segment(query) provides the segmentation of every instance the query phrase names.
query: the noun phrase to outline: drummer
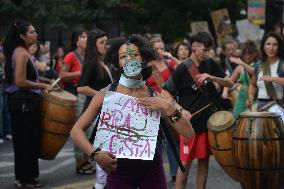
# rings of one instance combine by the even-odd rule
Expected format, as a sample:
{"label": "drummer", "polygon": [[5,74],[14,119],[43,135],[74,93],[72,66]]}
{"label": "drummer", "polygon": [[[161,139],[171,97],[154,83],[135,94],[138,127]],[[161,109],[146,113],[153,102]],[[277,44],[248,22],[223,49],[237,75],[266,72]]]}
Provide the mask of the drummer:
{"label": "drummer", "polygon": [[211,97],[217,93],[214,85],[212,82],[218,83],[219,85],[231,87],[233,83],[230,79],[224,78],[226,75],[218,65],[210,59],[207,59],[208,55],[213,44],[213,39],[207,32],[199,32],[192,37],[191,41],[192,53],[190,57],[190,67],[195,67],[200,74],[196,74],[193,78],[189,75],[189,71],[185,61],[177,66],[171,77],[167,82],[166,89],[172,96],[179,98],[179,104],[184,108],[182,114],[189,118],[190,118],[189,114],[200,110],[198,107],[202,108],[207,107],[209,108],[195,116],[191,120],[193,126],[196,133],[193,138],[188,139],[181,136],[180,139],[180,157],[187,171],[184,174],[179,168],[176,179],[176,188],[179,189],[185,188],[190,167],[193,159],[198,159],[197,189],[203,189],[206,187],[206,183],[208,172],[209,154],[210,156],[207,135],[207,121],[210,115],[210,112],[213,111],[213,107],[207,106],[211,101],[207,96],[203,96],[204,94],[197,88],[200,86],[205,87],[205,86],[210,88],[209,92]]}
{"label": "drummer", "polygon": [[258,104],[257,109],[259,110],[265,105],[269,102],[275,100],[278,104],[284,106],[282,101],[283,97],[284,75],[284,46],[282,37],[278,33],[274,32],[270,32],[264,36],[261,42],[260,50],[262,59],[255,65],[255,73],[252,77],[249,87],[248,92],[249,95],[248,100],[248,106],[251,107],[256,94],[257,92],[257,96]]}
{"label": "drummer", "polygon": [[25,21],[14,21],[6,37],[4,44],[4,53],[6,57],[5,74],[6,76],[5,83],[10,86],[5,90],[9,95],[12,126],[13,145],[14,151],[15,175],[15,185],[19,188],[34,188],[44,186],[40,182],[35,179],[39,176],[38,158],[39,138],[39,102],[41,89],[51,90],[51,85],[39,82],[37,69],[29,52],[28,51],[29,46],[36,43],[37,39],[37,34],[33,25]]}

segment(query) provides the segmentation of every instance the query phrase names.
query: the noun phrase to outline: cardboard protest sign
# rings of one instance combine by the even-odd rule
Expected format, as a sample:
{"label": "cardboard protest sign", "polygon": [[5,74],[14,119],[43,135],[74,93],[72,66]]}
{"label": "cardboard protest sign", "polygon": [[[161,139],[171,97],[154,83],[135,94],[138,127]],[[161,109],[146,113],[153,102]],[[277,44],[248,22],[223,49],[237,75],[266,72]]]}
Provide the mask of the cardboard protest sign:
{"label": "cardboard protest sign", "polygon": [[227,9],[222,9],[214,11],[211,12],[211,16],[216,33],[218,38],[222,38],[227,35],[232,33],[233,31],[229,15]]}
{"label": "cardboard protest sign", "polygon": [[205,21],[200,21],[198,22],[191,22],[191,26],[192,34],[195,34],[199,32],[205,32],[210,33],[208,27],[208,23]]}
{"label": "cardboard protest sign", "polygon": [[259,25],[255,25],[250,23],[247,19],[243,19],[245,20],[240,20],[236,22],[236,26],[239,34],[239,42],[243,43],[247,40],[251,40],[256,41],[261,39],[262,37],[262,33],[260,28]]}
{"label": "cardboard protest sign", "polygon": [[114,92],[108,91],[105,95],[103,104],[99,120],[94,146],[99,147],[103,150],[108,151],[113,154],[118,158],[140,159],[147,160],[153,160],[155,152],[160,121],[161,111],[147,109],[137,102],[136,98],[134,97]]}

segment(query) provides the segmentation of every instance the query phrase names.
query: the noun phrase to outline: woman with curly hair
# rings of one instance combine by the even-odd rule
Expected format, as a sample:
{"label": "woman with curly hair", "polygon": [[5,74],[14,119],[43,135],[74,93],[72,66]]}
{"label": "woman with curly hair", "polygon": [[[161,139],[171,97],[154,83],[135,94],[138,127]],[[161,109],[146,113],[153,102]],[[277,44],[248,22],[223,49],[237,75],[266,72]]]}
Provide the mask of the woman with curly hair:
{"label": "woman with curly hair", "polygon": [[[98,146],[94,147],[84,135],[84,130],[89,127],[90,124],[101,109],[104,100],[105,92],[110,89],[108,87],[103,91],[99,92],[92,100],[89,106],[73,128],[71,132],[71,136],[76,144],[87,154],[96,161],[108,174],[106,188],[109,189],[132,189],[141,188],[139,189],[153,188],[166,189],[166,181],[160,152],[157,147],[155,153],[153,160],[143,160],[119,158],[107,151],[100,151]],[[174,129],[188,137],[193,135],[193,131],[189,121],[185,119],[177,109],[174,104],[162,97],[157,95],[150,95],[149,87],[146,86],[143,77],[145,77],[148,71],[144,69],[145,63],[154,59],[153,51],[144,38],[136,35],[131,35],[128,40],[128,42],[123,38],[117,39],[108,50],[105,59],[106,62],[113,65],[113,66],[122,73],[119,80],[116,84],[111,85],[113,91],[126,95],[136,97],[139,103],[148,109],[155,110],[160,110],[166,119],[171,119],[174,112],[178,114],[177,119],[170,124]],[[128,52],[130,51],[133,56],[128,56]]]}

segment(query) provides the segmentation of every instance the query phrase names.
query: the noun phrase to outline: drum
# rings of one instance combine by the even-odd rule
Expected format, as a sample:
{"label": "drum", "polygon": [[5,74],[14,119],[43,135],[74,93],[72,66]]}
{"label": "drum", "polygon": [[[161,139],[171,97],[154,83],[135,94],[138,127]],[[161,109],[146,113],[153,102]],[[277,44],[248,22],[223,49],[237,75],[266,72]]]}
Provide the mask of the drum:
{"label": "drum", "polygon": [[41,110],[40,125],[41,123],[40,147],[40,152],[39,157],[42,159],[50,160],[55,158],[58,153],[65,143],[74,124],[75,120],[76,108],[77,98],[72,94],[66,91],[53,91],[48,93],[44,92],[42,93]]}
{"label": "drum", "polygon": [[259,110],[261,111],[265,111],[269,112],[276,113],[280,116],[281,120],[284,121],[284,111],[283,107],[278,104],[276,103],[278,102],[272,101],[268,103]]}
{"label": "drum", "polygon": [[232,134],[235,122],[235,120],[232,113],[227,111],[219,111],[211,115],[211,116],[208,121],[208,137],[210,149],[212,153],[217,161],[228,175],[232,178],[237,181],[239,180],[238,175],[238,171],[235,167],[234,164],[234,160],[232,154]]}
{"label": "drum", "polygon": [[239,172],[240,181],[244,189],[279,189],[283,180],[284,162],[284,132],[283,125],[280,118],[276,113],[264,112],[243,112],[240,116],[236,129],[233,136],[233,154],[235,161],[235,165]]}

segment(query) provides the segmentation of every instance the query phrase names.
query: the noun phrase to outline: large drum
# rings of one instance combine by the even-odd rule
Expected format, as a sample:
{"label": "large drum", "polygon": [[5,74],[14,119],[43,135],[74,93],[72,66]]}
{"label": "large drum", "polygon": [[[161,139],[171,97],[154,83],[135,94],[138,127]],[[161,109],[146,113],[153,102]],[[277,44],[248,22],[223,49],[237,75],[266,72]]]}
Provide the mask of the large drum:
{"label": "large drum", "polygon": [[75,120],[76,108],[77,98],[72,94],[66,91],[53,91],[48,93],[44,92],[42,93],[41,110],[41,125],[40,148],[40,158],[48,160],[54,159],[58,152],[62,148],[66,141],[69,136],[71,129],[74,124]]}
{"label": "large drum", "polygon": [[284,162],[284,133],[283,124],[279,116],[275,113],[263,112],[243,112],[240,116],[236,129],[233,136],[233,153],[235,160],[235,166],[239,171],[239,175],[243,188],[248,189],[279,189],[283,180]]}
{"label": "large drum", "polygon": [[235,120],[232,113],[227,111],[219,111],[211,115],[211,116],[208,121],[208,137],[210,149],[212,153],[217,161],[222,167],[227,174],[232,178],[237,181],[239,180],[238,176],[238,172],[236,168],[235,169],[234,160],[232,154],[232,134],[235,124]]}

